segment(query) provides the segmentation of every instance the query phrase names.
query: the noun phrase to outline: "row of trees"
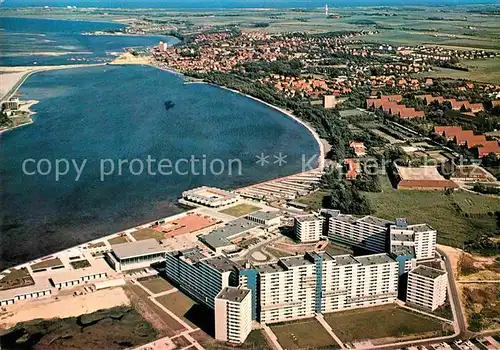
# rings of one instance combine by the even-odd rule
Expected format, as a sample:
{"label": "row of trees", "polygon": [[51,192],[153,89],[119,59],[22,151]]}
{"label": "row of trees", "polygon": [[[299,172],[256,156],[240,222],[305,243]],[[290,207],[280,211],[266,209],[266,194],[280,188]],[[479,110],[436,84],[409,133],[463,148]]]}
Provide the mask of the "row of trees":
{"label": "row of trees", "polygon": [[339,210],[343,213],[358,215],[367,215],[372,213],[372,209],[369,201],[359,190],[354,182],[347,182],[338,169],[331,169],[325,173],[322,179],[322,188],[330,192],[329,203],[326,203],[330,208]]}

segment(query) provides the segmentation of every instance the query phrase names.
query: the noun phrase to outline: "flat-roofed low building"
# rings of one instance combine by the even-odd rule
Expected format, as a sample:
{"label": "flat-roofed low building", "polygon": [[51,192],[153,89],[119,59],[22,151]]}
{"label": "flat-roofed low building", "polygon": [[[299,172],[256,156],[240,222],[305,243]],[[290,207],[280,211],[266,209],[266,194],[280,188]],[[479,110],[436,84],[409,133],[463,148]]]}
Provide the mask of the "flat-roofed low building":
{"label": "flat-roofed low building", "polygon": [[235,203],[241,199],[239,195],[231,192],[216,188],[212,187],[202,186],[203,187],[196,188],[182,192],[183,199],[198,204],[214,208],[220,207]]}
{"label": "flat-roofed low building", "polygon": [[165,257],[165,249],[158,243],[156,239],[147,239],[145,240],[123,243],[112,245],[112,251],[106,255],[109,261],[116,271],[122,271],[148,267],[154,263],[162,262]]}
{"label": "flat-roofed low building", "polygon": [[66,268],[51,271],[49,279],[54,286],[59,289],[65,288],[87,283],[87,282],[107,278],[108,276],[108,271],[112,271],[102,257],[91,261],[91,265],[85,268],[75,269]]}
{"label": "flat-roofed low building", "polygon": [[298,216],[294,218],[294,230],[295,236],[299,241],[304,243],[309,242],[315,242],[319,241],[322,235],[323,231],[323,217],[318,215],[306,215],[302,216]]}
{"label": "flat-roofed low building", "polygon": [[282,216],[280,212],[276,211],[266,211],[260,210],[246,215],[246,219],[271,228],[279,227],[281,223]]}
{"label": "flat-roofed low building", "polygon": [[232,251],[237,249],[237,245],[231,241],[262,225],[254,221],[249,220],[245,218],[238,218],[227,223],[227,224],[212,231],[206,235],[200,237],[200,240],[206,245],[217,253],[221,253],[224,251]]}
{"label": "flat-roofed low building", "polygon": [[233,287],[224,287],[215,299],[215,336],[216,340],[221,341],[240,344],[244,342],[252,329],[252,306],[251,293],[249,289]]}
{"label": "flat-roofed low building", "polygon": [[396,165],[398,181],[397,188],[401,190],[445,190],[458,188],[457,184],[450,180],[445,179],[438,171],[436,166],[409,167],[397,166]]}
{"label": "flat-roofed low building", "polygon": [[410,271],[408,275],[407,295],[406,299],[407,303],[416,305],[428,310],[433,311],[444,304],[446,300],[448,282],[447,277],[447,272],[442,270],[437,269],[422,265]]}
{"label": "flat-roofed low building", "polygon": [[[13,304],[19,301],[33,299],[51,295],[53,288],[48,279],[49,278],[35,278],[33,284],[25,285],[15,288],[4,289],[0,290],[0,306],[4,306]],[[4,271],[2,274],[6,273]]]}

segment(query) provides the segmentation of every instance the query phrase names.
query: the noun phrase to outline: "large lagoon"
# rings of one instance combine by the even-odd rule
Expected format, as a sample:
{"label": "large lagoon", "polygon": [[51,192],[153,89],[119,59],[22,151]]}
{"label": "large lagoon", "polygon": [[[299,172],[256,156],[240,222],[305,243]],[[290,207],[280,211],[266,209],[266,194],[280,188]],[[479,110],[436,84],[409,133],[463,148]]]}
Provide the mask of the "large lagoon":
{"label": "large lagoon", "polygon": [[[2,228],[0,238],[1,268],[55,252],[73,245],[179,212],[175,202],[183,190],[204,184],[227,188],[235,188],[298,172],[302,170],[302,155],[307,159],[318,152],[318,145],[307,129],[297,122],[272,108],[246,97],[217,87],[204,84],[185,84],[182,77],[148,66],[107,66],[42,72],[32,75],[20,88],[21,99],[36,99],[34,123],[0,135],[0,167],[2,182],[1,196]],[[148,158],[157,160],[166,159],[173,165],[182,158],[176,173],[175,168],[165,168],[162,175],[155,164],[138,175],[141,163],[146,167]],[[58,158],[62,167],[64,158],[70,162],[69,173],[56,181],[54,167]],[[28,159],[25,170],[30,174],[37,172],[36,165],[41,159],[40,170],[46,174],[50,162],[53,171],[47,175],[28,175],[23,173],[23,162]],[[120,176],[117,166],[120,159],[135,162],[131,170],[125,162]],[[106,165],[106,173],[111,173],[111,163],[116,168],[112,174],[101,179],[101,163]],[[79,167],[87,160],[78,180],[73,163]],[[261,154],[268,156],[267,162],[255,163]],[[277,161],[280,152],[286,156],[280,166]],[[187,165],[190,159],[196,159],[194,170]],[[219,176],[222,163],[225,169]],[[203,172],[203,159],[206,165]]]}

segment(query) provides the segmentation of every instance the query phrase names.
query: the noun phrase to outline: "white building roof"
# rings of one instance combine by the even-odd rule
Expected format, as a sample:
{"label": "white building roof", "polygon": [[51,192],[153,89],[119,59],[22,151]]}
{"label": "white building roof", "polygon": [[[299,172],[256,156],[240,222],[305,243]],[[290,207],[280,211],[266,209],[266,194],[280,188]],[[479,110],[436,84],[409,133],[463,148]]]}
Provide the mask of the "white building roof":
{"label": "white building roof", "polygon": [[141,256],[159,253],[165,253],[165,249],[158,243],[156,239],[148,239],[144,240],[117,244],[112,246],[112,250],[115,256],[119,259],[126,259]]}

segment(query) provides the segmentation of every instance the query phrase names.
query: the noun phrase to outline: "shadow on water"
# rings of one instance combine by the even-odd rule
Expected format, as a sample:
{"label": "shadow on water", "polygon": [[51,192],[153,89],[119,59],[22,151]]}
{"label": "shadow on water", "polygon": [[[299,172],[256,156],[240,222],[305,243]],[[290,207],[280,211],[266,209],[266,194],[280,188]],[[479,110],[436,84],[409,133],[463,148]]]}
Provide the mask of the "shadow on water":
{"label": "shadow on water", "polygon": [[174,103],[170,100],[164,102],[164,107],[166,111],[170,110],[171,109],[175,106],[175,103]]}

